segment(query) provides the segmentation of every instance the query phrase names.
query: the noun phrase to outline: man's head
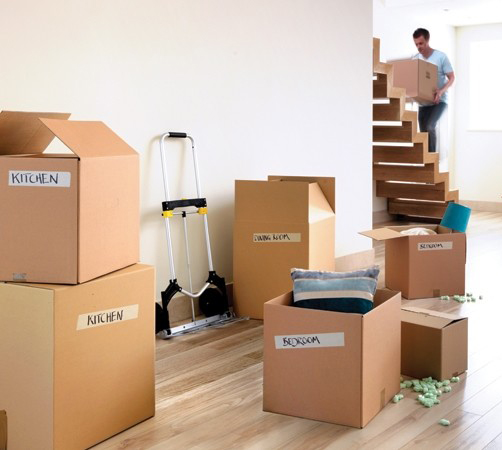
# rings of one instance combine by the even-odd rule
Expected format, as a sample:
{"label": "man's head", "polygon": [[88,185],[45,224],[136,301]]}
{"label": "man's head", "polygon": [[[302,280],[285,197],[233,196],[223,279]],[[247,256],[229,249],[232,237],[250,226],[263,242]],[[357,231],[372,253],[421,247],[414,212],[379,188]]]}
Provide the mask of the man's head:
{"label": "man's head", "polygon": [[423,28],[419,28],[414,31],[413,36],[414,41],[418,51],[422,54],[426,53],[427,54],[429,50],[429,43],[430,35],[429,31]]}

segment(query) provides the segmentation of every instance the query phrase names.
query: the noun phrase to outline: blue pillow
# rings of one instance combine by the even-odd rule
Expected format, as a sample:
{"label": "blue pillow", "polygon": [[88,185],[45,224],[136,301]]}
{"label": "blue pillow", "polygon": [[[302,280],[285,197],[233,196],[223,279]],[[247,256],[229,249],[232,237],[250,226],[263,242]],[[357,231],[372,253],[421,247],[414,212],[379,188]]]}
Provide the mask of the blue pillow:
{"label": "blue pillow", "polygon": [[378,277],[380,270],[378,266],[374,266],[367,269],[363,269],[350,272],[331,272],[296,269],[291,269],[291,276],[293,280],[293,306],[309,308],[333,311],[365,314],[373,308],[373,298],[376,290]]}

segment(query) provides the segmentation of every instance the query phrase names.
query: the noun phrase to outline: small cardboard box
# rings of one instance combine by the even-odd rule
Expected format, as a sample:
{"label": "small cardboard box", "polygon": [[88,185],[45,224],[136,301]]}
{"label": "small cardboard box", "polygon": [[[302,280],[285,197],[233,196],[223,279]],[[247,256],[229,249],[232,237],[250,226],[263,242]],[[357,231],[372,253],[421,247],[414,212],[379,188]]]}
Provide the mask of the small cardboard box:
{"label": "small cardboard box", "polygon": [[247,181],[237,180],[235,184],[235,213],[233,254],[234,294],[234,306],[238,315],[263,320],[263,303],[291,289],[292,285],[290,270],[295,267],[304,269],[327,270],[334,271],[335,223],[335,179],[331,177],[307,177],[269,176],[267,181]]}
{"label": "small cardboard box", "polygon": [[[0,280],[9,281],[74,284],[81,283],[137,262],[139,258],[139,158],[137,153],[101,122],[67,121],[68,114],[5,112],[0,112],[0,196],[2,203],[0,218]],[[58,137],[74,154],[43,154],[54,136]]]}
{"label": "small cardboard box", "polygon": [[414,307],[404,306],[401,312],[401,374],[420,379],[431,376],[435,379],[440,380],[449,379],[466,371],[468,367],[468,321],[467,317]]}
{"label": "small cardboard box", "polygon": [[434,230],[437,234],[412,236],[402,235],[401,231],[417,227],[417,224],[407,226],[391,226],[363,232],[360,233],[378,241],[385,240],[385,286],[389,289],[401,291],[404,298],[410,299],[436,297],[443,295],[463,295],[465,291],[466,235],[438,225],[420,225],[420,227]]}
{"label": "small cardboard box", "polygon": [[302,308],[292,306],[293,294],[289,292],[265,303],[264,338],[264,378],[263,409],[267,411],[362,428],[382,409],[399,390],[400,376],[400,337],[401,329],[400,316],[401,298],[400,293],[386,290],[377,290],[374,300],[375,308],[366,314],[342,313]]}
{"label": "small cardboard box", "polygon": [[154,329],[155,273],[153,267],[137,264],[92,281],[75,286],[10,283],[0,283],[0,366],[0,410],[6,410],[8,417],[9,449],[59,449],[66,450],[87,448],[154,415],[155,402],[154,373]]}
{"label": "small cardboard box", "polygon": [[429,62],[419,59],[408,59],[404,60],[389,61],[393,66],[393,83],[395,87],[402,87],[406,89],[406,96],[420,103],[428,104],[434,102],[434,94],[437,87],[437,66]]}

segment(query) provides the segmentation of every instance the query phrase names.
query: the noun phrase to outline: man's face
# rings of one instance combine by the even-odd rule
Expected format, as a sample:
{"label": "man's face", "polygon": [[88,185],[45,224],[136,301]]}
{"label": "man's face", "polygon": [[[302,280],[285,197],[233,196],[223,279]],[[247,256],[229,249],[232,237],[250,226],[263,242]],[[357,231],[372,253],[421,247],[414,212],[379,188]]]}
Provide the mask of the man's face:
{"label": "man's face", "polygon": [[428,47],[428,41],[422,36],[417,37],[419,38],[414,39],[415,44],[419,53],[421,54],[425,53],[424,52]]}

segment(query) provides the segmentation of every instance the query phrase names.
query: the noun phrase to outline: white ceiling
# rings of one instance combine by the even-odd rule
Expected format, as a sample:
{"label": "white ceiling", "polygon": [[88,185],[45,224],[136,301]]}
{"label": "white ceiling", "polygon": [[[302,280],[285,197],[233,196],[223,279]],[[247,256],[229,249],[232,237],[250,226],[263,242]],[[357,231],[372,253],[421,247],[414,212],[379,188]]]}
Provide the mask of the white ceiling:
{"label": "white ceiling", "polygon": [[399,9],[406,13],[411,14],[419,18],[430,19],[432,16],[447,25],[460,26],[495,23],[502,23],[502,0],[381,0],[382,4],[388,8]]}

